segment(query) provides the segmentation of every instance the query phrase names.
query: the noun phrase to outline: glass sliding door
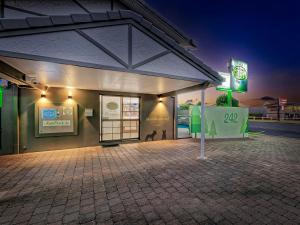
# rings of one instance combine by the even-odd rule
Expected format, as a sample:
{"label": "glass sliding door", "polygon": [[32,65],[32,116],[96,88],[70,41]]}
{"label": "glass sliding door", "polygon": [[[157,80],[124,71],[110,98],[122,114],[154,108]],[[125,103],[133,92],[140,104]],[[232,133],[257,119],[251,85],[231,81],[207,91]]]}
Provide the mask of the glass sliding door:
{"label": "glass sliding door", "polygon": [[188,138],[192,137],[192,135],[190,131],[190,114],[189,110],[195,105],[201,105],[200,98],[200,91],[192,91],[194,92],[190,92],[179,94],[177,96],[177,138]]}
{"label": "glass sliding door", "polygon": [[108,141],[128,139],[139,139],[139,130],[140,120],[139,122],[140,114],[140,99],[137,97],[128,97],[114,96],[110,96],[100,95],[100,113],[101,111],[100,120],[100,141]]}

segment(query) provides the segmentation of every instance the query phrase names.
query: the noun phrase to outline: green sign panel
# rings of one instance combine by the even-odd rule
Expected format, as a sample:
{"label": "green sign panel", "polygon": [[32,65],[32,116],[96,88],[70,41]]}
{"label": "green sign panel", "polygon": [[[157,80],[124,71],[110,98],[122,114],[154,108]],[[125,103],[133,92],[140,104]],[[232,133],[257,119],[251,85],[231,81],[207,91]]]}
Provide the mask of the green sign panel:
{"label": "green sign panel", "polygon": [[[205,134],[206,138],[239,138],[248,137],[248,115],[249,111],[248,108],[234,107],[207,107],[205,113]],[[201,107],[199,106],[190,106],[190,132],[194,134],[199,134],[201,131],[201,124],[200,115]],[[194,124],[195,119],[192,119],[197,115],[199,119],[195,121],[200,121],[199,123]],[[196,126],[199,129],[192,129]],[[198,107],[197,114],[194,114],[196,111]]]}
{"label": "green sign panel", "polygon": [[230,73],[227,73],[219,72],[219,74],[224,80],[221,85],[217,86],[216,89],[220,91],[230,91],[230,90],[234,92],[247,92],[248,82],[248,67],[247,63],[240,61],[232,59],[231,58],[229,69]]}
{"label": "green sign panel", "polygon": [[231,60],[230,64],[231,82],[231,90],[235,92],[247,92],[248,82],[248,67],[247,63],[240,61],[232,59]]}
{"label": "green sign panel", "polygon": [[190,116],[191,126],[190,124],[191,133],[200,133],[201,129],[201,120],[200,107],[195,105],[196,106],[191,107],[191,118]]}

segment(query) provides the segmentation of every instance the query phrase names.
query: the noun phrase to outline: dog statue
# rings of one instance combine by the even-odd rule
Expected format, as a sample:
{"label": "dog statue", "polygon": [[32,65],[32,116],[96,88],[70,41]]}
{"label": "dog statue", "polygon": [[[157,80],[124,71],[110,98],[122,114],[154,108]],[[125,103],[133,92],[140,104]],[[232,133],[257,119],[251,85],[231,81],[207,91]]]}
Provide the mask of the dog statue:
{"label": "dog statue", "polygon": [[147,141],[151,139],[153,141],[155,136],[156,136],[157,133],[156,130],[153,130],[152,134],[148,134],[145,139],[145,141]]}
{"label": "dog statue", "polygon": [[167,136],[166,134],[166,130],[161,131],[163,132],[162,135],[162,140],[166,140]]}

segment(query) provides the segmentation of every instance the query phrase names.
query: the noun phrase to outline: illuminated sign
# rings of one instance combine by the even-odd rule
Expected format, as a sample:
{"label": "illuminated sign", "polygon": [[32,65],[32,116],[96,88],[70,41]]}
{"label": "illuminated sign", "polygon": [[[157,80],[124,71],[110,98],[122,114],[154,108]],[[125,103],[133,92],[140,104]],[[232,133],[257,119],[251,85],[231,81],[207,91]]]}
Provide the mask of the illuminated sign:
{"label": "illuminated sign", "polygon": [[219,72],[219,74],[224,80],[221,85],[217,86],[217,88],[215,89],[222,91],[230,90],[230,83],[231,77],[230,73],[227,73]]}
{"label": "illuminated sign", "polygon": [[248,82],[248,65],[244,62],[232,59],[231,58],[229,69],[230,73],[219,72],[219,74],[224,80],[221,85],[217,86],[216,89],[220,91],[224,91],[243,92],[247,92]]}
{"label": "illuminated sign", "polygon": [[279,100],[279,105],[281,106],[285,106],[287,103],[287,99],[285,98],[280,97]]}
{"label": "illuminated sign", "polygon": [[0,79],[0,108],[2,108],[3,104],[3,89],[7,87],[8,85],[8,81],[3,79]]}
{"label": "illuminated sign", "polygon": [[78,117],[76,104],[64,103],[59,103],[53,104],[41,102],[36,104],[35,113],[36,111],[36,128],[38,128],[36,131],[36,137],[47,136],[73,135],[77,134],[77,119]]}
{"label": "illuminated sign", "polygon": [[53,109],[45,108],[47,109],[42,109],[42,119],[45,120],[53,120],[57,119],[59,113],[58,112],[55,108]]}
{"label": "illuminated sign", "polygon": [[232,59],[231,58],[230,64],[231,82],[231,90],[235,92],[247,92],[248,82],[248,67],[247,63],[240,61]]}

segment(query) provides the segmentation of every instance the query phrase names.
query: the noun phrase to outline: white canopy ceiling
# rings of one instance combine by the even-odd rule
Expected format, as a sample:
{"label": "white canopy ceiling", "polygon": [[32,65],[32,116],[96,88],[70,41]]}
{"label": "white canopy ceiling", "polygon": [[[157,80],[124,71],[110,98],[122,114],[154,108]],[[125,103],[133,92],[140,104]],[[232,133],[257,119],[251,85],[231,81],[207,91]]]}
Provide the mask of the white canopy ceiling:
{"label": "white canopy ceiling", "polygon": [[45,84],[50,87],[71,87],[81,89],[110,91],[136,93],[159,94],[166,93],[197,85],[199,83],[191,81],[181,80],[155,76],[143,75],[139,74],[98,69],[68,65],[46,62],[21,59],[6,57],[0,57],[0,59],[24,73],[32,79],[33,78],[39,83]]}

